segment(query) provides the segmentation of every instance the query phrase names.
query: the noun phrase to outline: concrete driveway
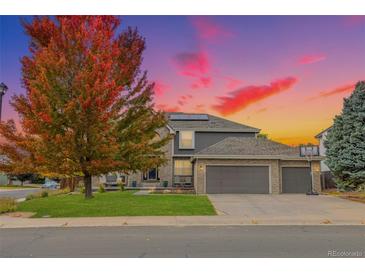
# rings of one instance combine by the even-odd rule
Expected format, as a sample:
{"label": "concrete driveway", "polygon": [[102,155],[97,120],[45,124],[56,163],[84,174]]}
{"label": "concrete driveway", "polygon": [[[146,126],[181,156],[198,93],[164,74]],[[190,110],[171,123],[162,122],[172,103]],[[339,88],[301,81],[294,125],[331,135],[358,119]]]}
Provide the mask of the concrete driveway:
{"label": "concrete driveway", "polygon": [[219,214],[224,215],[239,216],[251,218],[252,220],[269,219],[280,222],[280,220],[290,220],[311,221],[316,220],[329,221],[333,220],[350,221],[356,220],[365,223],[365,204],[360,203],[326,195],[310,196],[302,194],[282,194],[278,195],[252,194],[210,194],[208,196]]}

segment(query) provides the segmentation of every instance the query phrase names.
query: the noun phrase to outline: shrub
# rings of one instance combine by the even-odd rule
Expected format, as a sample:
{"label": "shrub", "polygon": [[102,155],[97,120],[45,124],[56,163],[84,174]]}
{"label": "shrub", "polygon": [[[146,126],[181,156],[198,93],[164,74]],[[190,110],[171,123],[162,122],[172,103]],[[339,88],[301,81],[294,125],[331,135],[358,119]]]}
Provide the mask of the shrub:
{"label": "shrub", "polygon": [[41,192],[40,196],[43,198],[48,197],[48,192],[45,190]]}
{"label": "shrub", "polygon": [[340,178],[335,178],[334,180],[338,191],[343,192],[351,191],[355,188],[355,184],[353,182],[339,179]]}
{"label": "shrub", "polygon": [[85,192],[85,188],[86,187],[82,186],[80,188],[80,193],[84,194]]}
{"label": "shrub", "polygon": [[359,192],[365,192],[365,183],[358,185],[357,190]]}
{"label": "shrub", "polygon": [[103,184],[100,184],[99,187],[99,191],[98,189],[99,193],[104,193],[105,192],[105,188]]}
{"label": "shrub", "polygon": [[17,207],[15,199],[7,197],[3,197],[5,198],[0,198],[0,214],[4,213],[9,212],[15,211]]}
{"label": "shrub", "polygon": [[70,193],[71,191],[69,187],[65,187],[67,188],[55,190],[49,191],[49,196],[55,196],[59,195],[66,194]]}
{"label": "shrub", "polygon": [[125,187],[123,183],[121,183],[120,186],[120,191],[122,191],[122,193],[125,189]]}
{"label": "shrub", "polygon": [[35,198],[36,198],[34,194],[28,194],[25,199],[27,200],[31,200]]}

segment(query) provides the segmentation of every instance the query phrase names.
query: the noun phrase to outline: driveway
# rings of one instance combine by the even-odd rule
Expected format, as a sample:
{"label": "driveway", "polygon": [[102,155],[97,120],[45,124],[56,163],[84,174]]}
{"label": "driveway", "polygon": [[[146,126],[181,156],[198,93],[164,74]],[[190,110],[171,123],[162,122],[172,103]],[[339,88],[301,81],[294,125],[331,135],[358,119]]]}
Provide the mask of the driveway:
{"label": "driveway", "polygon": [[24,198],[29,194],[41,191],[41,188],[26,188],[22,189],[0,189],[0,197],[9,197],[17,199],[22,198]]}
{"label": "driveway", "polygon": [[302,194],[282,194],[278,195],[252,194],[212,194],[207,195],[220,215],[242,216],[254,219],[270,219],[279,221],[284,220],[355,220],[365,221],[365,204],[360,203],[326,195],[310,196]]}

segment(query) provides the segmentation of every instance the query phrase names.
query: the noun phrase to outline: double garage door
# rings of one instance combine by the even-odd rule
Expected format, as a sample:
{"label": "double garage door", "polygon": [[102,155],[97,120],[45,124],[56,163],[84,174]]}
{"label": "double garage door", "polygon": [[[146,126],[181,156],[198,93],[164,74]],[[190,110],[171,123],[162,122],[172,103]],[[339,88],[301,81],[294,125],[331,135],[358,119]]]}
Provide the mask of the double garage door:
{"label": "double garage door", "polygon": [[309,167],[282,167],[282,192],[285,193],[306,193],[310,191],[311,176],[310,169]]}
{"label": "double garage door", "polygon": [[260,194],[265,194],[270,193],[270,181],[269,166],[207,166],[206,171],[206,192],[211,194],[216,193],[237,193]]}
{"label": "double garage door", "polygon": [[[268,166],[206,166],[206,193],[214,194],[215,193],[235,193],[258,194],[266,194],[270,193],[270,171]],[[310,184],[311,180],[310,169],[306,167],[282,167],[282,193],[307,193],[310,189]]]}

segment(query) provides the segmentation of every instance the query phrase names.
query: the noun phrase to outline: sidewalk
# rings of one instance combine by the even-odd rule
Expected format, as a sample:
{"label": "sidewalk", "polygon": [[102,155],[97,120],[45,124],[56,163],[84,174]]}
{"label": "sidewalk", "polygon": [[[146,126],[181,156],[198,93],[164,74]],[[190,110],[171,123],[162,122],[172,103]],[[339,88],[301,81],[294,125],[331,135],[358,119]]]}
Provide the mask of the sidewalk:
{"label": "sidewalk", "polygon": [[34,218],[12,217],[5,215],[0,215],[0,228],[24,228],[47,227],[112,227],[135,226],[232,226],[255,225],[365,225],[365,220],[343,219],[325,219],[311,218],[304,221],[298,218],[261,218],[253,219],[241,216],[191,216],[132,216],[110,217],[92,217],[70,218]]}

